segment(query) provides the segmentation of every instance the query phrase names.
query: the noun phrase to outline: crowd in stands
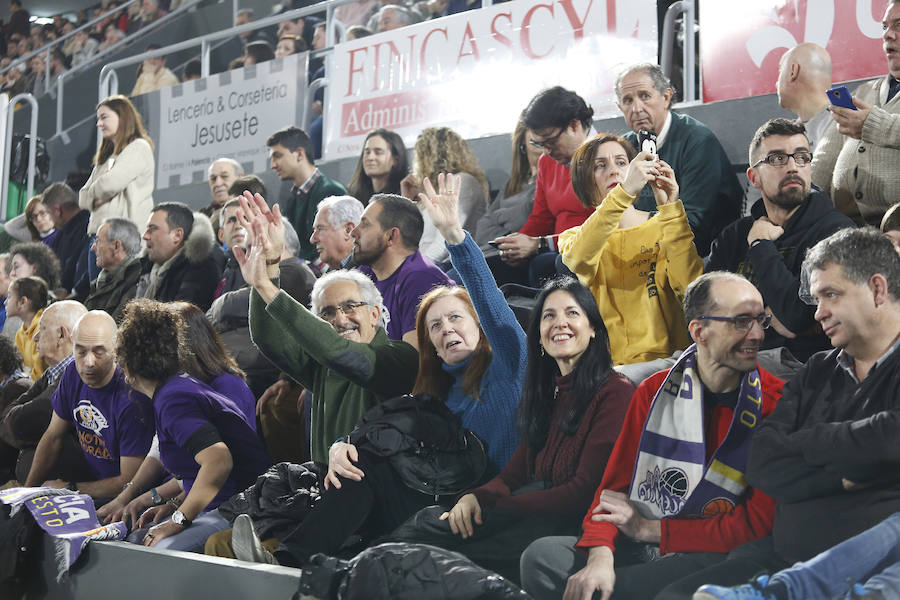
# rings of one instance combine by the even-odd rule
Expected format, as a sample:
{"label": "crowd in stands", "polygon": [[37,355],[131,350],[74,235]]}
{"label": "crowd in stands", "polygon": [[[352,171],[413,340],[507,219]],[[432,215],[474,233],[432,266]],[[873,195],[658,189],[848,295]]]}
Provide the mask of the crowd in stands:
{"label": "crowd in stands", "polygon": [[[277,198],[233,156],[219,156],[207,167],[209,194],[199,212],[180,202],[154,203],[154,146],[132,101],[121,94],[104,99],[95,110],[100,139],[90,176],[79,189],[55,181],[28,202],[23,216],[6,230],[19,240],[0,256],[0,475],[12,485],[65,487],[93,497],[104,521],[125,520],[133,543],[301,568],[317,553],[347,557],[382,541],[441,545],[507,577],[537,599],[895,598],[900,590],[897,468],[900,427],[900,205],[897,199],[900,132],[900,0],[889,0],[882,21],[888,75],[862,84],[852,97],[857,110],[828,105],[831,63],[826,50],[808,42],[783,54],[777,83],[779,102],[799,119],[770,118],[748,139],[748,183],[755,196],[745,215],[741,185],[713,129],[672,109],[674,90],[658,64],[633,64],[618,73],[613,86],[628,132],[596,132],[592,109],[576,91],[559,86],[541,90],[525,107],[512,134],[510,178],[492,200],[491,184],[466,140],[447,126],[424,127],[409,154],[397,132],[379,128],[367,134],[351,181],[336,181],[320,170],[311,133],[289,123],[267,137],[269,167],[291,190]],[[409,472],[421,464],[385,450],[404,436],[379,437],[375,423],[401,428],[405,418],[430,425],[400,431],[412,439],[440,423],[462,447],[446,467],[447,486],[435,488]],[[325,25],[306,19],[281,24],[274,47],[265,30],[243,36],[243,66],[324,45]],[[379,28],[407,13],[421,19],[473,8],[464,2],[432,0],[408,6],[374,3],[353,18]],[[129,32],[166,14],[155,1],[145,0],[134,14],[122,13],[103,25]],[[161,58],[144,61],[134,95],[175,78]],[[16,11],[4,30],[16,57],[33,37]],[[289,489],[290,510],[261,500],[273,480]],[[69,45],[72,57],[94,40],[91,35]]]}

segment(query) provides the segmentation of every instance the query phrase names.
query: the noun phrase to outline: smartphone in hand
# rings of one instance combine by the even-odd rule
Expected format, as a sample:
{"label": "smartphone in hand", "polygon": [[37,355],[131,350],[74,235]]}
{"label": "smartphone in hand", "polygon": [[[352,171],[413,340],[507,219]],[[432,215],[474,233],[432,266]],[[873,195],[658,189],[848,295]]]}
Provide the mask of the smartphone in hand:
{"label": "smartphone in hand", "polygon": [[839,86],[836,86],[826,91],[826,94],[831,104],[835,106],[846,108],[853,110],[858,110],[854,104],[850,93],[847,87],[843,85]]}
{"label": "smartphone in hand", "polygon": [[655,157],[657,156],[657,137],[654,132],[647,130],[640,130],[638,133],[639,151],[645,151],[651,154]]}

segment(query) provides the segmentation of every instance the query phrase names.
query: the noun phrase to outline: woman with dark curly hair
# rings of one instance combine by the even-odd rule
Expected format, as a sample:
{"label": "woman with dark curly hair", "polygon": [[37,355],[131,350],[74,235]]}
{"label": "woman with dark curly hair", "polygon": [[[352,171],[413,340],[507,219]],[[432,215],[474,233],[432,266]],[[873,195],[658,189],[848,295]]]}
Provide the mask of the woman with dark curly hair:
{"label": "woman with dark curly hair", "polygon": [[214,532],[227,528],[228,523],[216,510],[220,503],[251,484],[271,464],[262,444],[236,404],[197,379],[183,372],[186,356],[192,351],[186,340],[184,317],[176,307],[147,299],[132,301],[126,308],[118,337],[117,358],[134,389],[152,398],[161,461],[166,470],[181,477],[186,495],[183,502],[170,519],[152,526],[142,540],[143,545],[191,551],[201,551],[206,538]]}
{"label": "woman with dark curly hair", "polygon": [[51,291],[59,286],[61,269],[60,261],[52,249],[40,242],[22,242],[12,246],[10,250],[10,260],[7,266],[8,273],[12,279],[29,276],[37,276],[44,280]]}
{"label": "woman with dark curly hair", "polygon": [[[256,432],[255,398],[245,381],[244,373],[226,350],[219,336],[200,309],[189,302],[174,302],[169,305],[179,312],[185,321],[185,336],[190,353],[183,357],[183,370],[224,396],[232,400],[252,429]],[[126,518],[138,527],[157,521],[172,514],[176,508],[172,504],[156,505],[157,500],[183,499],[184,494],[177,480],[171,479],[161,485],[165,471],[159,457],[158,440],[155,436],[151,448],[132,480],[117,497],[98,510],[98,516],[108,523]],[[146,510],[156,506],[153,511]]]}

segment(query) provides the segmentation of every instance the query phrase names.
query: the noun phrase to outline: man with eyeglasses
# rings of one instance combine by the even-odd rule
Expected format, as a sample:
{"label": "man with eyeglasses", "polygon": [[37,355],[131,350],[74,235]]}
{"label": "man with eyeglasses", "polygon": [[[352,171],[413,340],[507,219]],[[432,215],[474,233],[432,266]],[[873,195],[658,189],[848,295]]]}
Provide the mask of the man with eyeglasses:
{"label": "man with eyeglasses", "polygon": [[[694,236],[695,245],[701,257],[708,255],[710,243],[724,226],[740,216],[743,192],[724,149],[712,131],[704,124],[690,116],[671,112],[674,91],[669,80],[658,65],[650,63],[630,65],[617,76],[615,86],[618,106],[632,131],[623,136],[639,151],[638,132],[645,130],[656,133],[658,157],[670,165],[678,177],[680,196]],[[646,186],[634,204],[635,208],[656,213],[656,202],[650,186]]]}
{"label": "man with eyeglasses", "polygon": [[[284,243],[284,225],[273,217],[265,235],[266,273],[248,272],[246,258],[238,257],[245,279],[253,288],[250,300],[250,331],[253,341],[269,359],[312,394],[310,433],[310,457],[320,465],[329,465],[329,448],[335,440],[347,435],[365,411],[383,400],[407,393],[411,390],[417,374],[418,352],[406,342],[390,340],[381,324],[383,305],[382,297],[374,283],[361,272],[350,270],[339,270],[328,273],[317,280],[311,294],[311,309],[306,308],[277,287],[278,259]],[[272,215],[260,194],[253,199],[247,192],[242,200],[241,222],[250,229],[250,219]]]}
{"label": "man with eyeglasses", "polygon": [[[803,560],[813,566],[817,554],[874,526],[900,511],[900,488],[897,484],[897,466],[900,456],[900,260],[890,241],[874,228],[841,230],[809,249],[803,267],[810,277],[803,295],[816,304],[815,316],[830,339],[833,349],[814,355],[785,386],[783,395],[772,415],[759,427],[751,444],[747,473],[749,483],[777,500],[772,535],[734,551],[727,561],[705,573],[707,584],[734,585],[764,572],[772,573]],[[843,551],[841,563],[818,573],[802,568],[772,578],[760,577],[737,591],[705,586],[693,597],[706,600],[720,598],[763,599],[859,598],[847,592],[854,583],[863,581],[895,560],[874,564],[870,560],[883,552],[874,542],[869,545],[852,544],[854,552]],[[897,587],[881,588],[894,594],[879,595],[879,586],[866,586],[865,595],[874,598],[895,598]],[[886,543],[892,536],[875,534]]]}
{"label": "man with eyeglasses", "polygon": [[767,368],[782,377],[790,375],[814,353],[829,348],[828,340],[814,318],[814,310],[798,297],[802,261],[808,249],[840,229],[853,226],[853,221],[835,209],[827,194],[811,186],[811,162],[813,155],[804,125],[797,121],[778,118],[767,121],[756,132],[750,144],[747,176],[751,185],[759,190],[762,197],[752,207],[751,214],[728,225],[713,242],[709,256],[705,260],[705,271],[726,270],[746,277],[759,289],[773,320],[762,346],[763,350],[786,348],[793,357],[783,356],[781,351],[765,352],[760,359]]}
{"label": "man with eyeglasses", "polygon": [[853,100],[856,110],[834,106],[830,107],[835,123],[818,148],[812,170],[814,183],[830,194],[838,208],[859,223],[877,226],[885,212],[897,199],[896,193],[900,186],[900,101],[897,94],[900,89],[900,0],[888,0],[882,23],[882,43],[887,62],[888,75],[862,83],[854,92]]}
{"label": "man with eyeglasses", "polygon": [[701,582],[684,585],[696,572],[722,562],[733,548],[768,534],[774,514],[774,500],[747,485],[745,476],[750,440],[762,421],[773,411],[784,382],[758,366],[757,353],[771,318],[757,289],[744,278],[726,271],[703,274],[687,287],[684,300],[685,316],[694,345],[688,348],[671,369],[658,372],[641,383],[635,393],[593,503],[582,524],[582,537],[546,537],[530,545],[521,558],[521,578],[524,589],[537,600],[562,597],[566,600],[671,598],[672,589],[688,589],[688,598]]}
{"label": "man with eyeglasses", "polygon": [[573,191],[569,163],[576,150],[595,132],[592,127],[593,110],[576,92],[557,86],[540,91],[531,101],[523,113],[522,119],[533,137],[528,143],[542,151],[538,164],[537,182],[532,210],[526,222],[518,232],[496,238],[498,255],[487,260],[498,284],[513,283],[541,286],[541,279],[556,274],[557,242],[559,234],[572,227],[581,225],[595,210],[583,206]]}

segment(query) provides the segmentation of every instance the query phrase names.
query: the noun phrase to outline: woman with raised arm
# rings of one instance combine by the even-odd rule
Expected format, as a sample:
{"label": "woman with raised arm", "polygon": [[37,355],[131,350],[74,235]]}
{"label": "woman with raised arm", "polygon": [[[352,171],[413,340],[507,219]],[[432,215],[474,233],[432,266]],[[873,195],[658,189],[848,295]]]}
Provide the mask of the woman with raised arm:
{"label": "woman with raised arm", "polygon": [[[703,273],[703,264],[697,252],[672,167],[647,152],[637,153],[627,140],[614,135],[601,133],[587,141],[573,154],[571,172],[573,191],[585,207],[596,207],[592,215],[581,225],[567,230],[560,235],[559,246],[563,261],[593,293],[609,331],[612,359],[617,366],[669,357],[674,351],[685,349],[690,343],[682,309],[683,294],[688,284]],[[643,187],[650,184],[656,198],[658,213],[651,215],[632,206]]]}

